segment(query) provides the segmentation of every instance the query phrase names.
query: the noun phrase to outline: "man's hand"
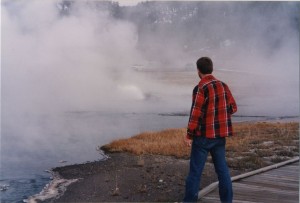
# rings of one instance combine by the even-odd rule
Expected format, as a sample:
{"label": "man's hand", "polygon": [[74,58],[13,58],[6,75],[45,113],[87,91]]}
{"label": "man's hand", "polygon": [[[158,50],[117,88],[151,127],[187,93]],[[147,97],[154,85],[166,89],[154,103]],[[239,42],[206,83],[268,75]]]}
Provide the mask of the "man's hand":
{"label": "man's hand", "polygon": [[191,138],[190,140],[187,136],[184,137],[184,141],[186,145],[186,146],[191,147],[192,142]]}

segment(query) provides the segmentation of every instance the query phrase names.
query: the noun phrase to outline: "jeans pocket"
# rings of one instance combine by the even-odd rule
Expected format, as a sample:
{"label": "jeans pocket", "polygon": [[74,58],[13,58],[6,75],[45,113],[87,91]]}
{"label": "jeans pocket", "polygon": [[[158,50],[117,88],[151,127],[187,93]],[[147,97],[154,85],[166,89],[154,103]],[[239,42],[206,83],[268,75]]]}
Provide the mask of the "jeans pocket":
{"label": "jeans pocket", "polygon": [[194,137],[193,143],[197,146],[198,146],[201,147],[199,146],[204,147],[207,143],[207,138],[204,136],[196,136],[198,137]]}

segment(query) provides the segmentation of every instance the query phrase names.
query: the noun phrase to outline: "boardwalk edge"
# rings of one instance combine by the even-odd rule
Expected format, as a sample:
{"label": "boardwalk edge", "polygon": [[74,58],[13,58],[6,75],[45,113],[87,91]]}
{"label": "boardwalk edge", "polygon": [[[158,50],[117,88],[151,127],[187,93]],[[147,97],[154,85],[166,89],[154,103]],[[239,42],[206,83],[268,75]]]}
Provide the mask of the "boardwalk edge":
{"label": "boardwalk edge", "polygon": [[[295,158],[282,162],[272,165],[262,168],[256,170],[243,174],[232,177],[231,180],[232,182],[235,181],[248,177],[254,175],[264,172],[281,167],[285,165],[293,163],[299,161],[299,157],[295,157]],[[200,199],[204,196],[212,191],[218,187],[218,183],[220,183],[217,181],[202,189],[198,194],[198,199]]]}

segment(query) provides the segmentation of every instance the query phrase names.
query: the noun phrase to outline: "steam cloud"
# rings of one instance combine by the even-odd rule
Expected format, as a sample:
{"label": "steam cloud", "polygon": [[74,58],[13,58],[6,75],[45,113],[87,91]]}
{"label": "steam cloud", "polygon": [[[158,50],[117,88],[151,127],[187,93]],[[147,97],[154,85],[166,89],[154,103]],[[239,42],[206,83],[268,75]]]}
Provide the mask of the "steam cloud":
{"label": "steam cloud", "polygon": [[[57,112],[77,110],[122,109],[129,109],[133,111],[137,104],[142,108],[149,93],[163,95],[161,99],[167,107],[169,102],[183,110],[190,105],[190,98],[184,99],[179,104],[171,101],[179,95],[190,96],[190,90],[194,83],[189,86],[185,86],[160,84],[152,78],[138,73],[131,68],[133,64],[146,64],[148,60],[161,62],[160,69],[176,70],[188,63],[194,63],[197,58],[203,55],[211,56],[215,62],[216,74],[218,68],[236,71],[232,73],[228,72],[224,79],[231,84],[240,104],[251,106],[248,110],[242,108],[241,114],[248,114],[253,111],[261,115],[272,114],[291,115],[298,110],[299,90],[299,16],[299,3],[289,2],[278,5],[270,2],[268,7],[249,3],[214,3],[202,2],[203,10],[193,10],[185,16],[164,18],[164,24],[153,29],[147,28],[146,16],[131,21],[113,17],[109,11],[100,11],[85,2],[73,2],[68,15],[61,15],[60,11],[64,8],[60,1],[4,1],[2,12],[2,108],[5,112]],[[172,5],[180,2],[171,3],[153,2],[150,7],[157,14],[161,5],[167,4]],[[192,12],[202,13],[196,22],[187,20]],[[181,25],[176,31],[173,26],[168,30],[168,22]],[[185,8],[190,4],[183,2],[178,7]],[[150,110],[155,103],[147,106]],[[179,23],[186,18],[186,23]],[[158,25],[161,18],[156,19]],[[151,68],[157,68],[154,64]],[[133,16],[134,12],[128,13]],[[237,75],[238,70],[242,73]]]}
{"label": "steam cloud", "polygon": [[[240,115],[299,115],[299,2],[156,2],[140,3],[136,7],[120,8],[119,13],[113,14],[107,10],[98,10],[94,4],[81,1],[72,1],[72,9],[66,2],[33,0],[13,1],[2,1],[2,51],[1,55],[2,75],[2,96],[1,100],[2,110],[2,133],[11,137],[4,137],[3,141],[12,143],[19,138],[16,134],[23,134],[32,136],[22,145],[33,146],[32,140],[42,135],[38,129],[32,128],[34,122],[43,125],[42,121],[30,120],[32,114],[53,113],[71,111],[121,111],[132,112],[189,111],[191,100],[191,91],[198,80],[194,64],[199,57],[204,55],[212,57],[215,65],[215,74],[230,85],[238,103]],[[185,77],[183,72],[186,68],[194,71],[189,74],[189,78]],[[52,130],[56,132],[62,129],[54,124]],[[168,10],[168,5],[177,7]],[[175,69],[178,73],[173,75]]]}
{"label": "steam cloud", "polygon": [[[214,74],[230,86],[239,106],[238,115],[265,116],[293,116],[299,114],[299,20],[300,6],[299,2],[152,2],[140,3],[134,7],[115,7],[114,13],[108,9],[98,9],[96,1],[46,1],[34,0],[12,1],[2,1],[2,25],[1,80],[2,96],[1,100],[2,160],[19,163],[19,156],[25,163],[27,158],[39,156],[44,159],[43,155],[34,152],[37,145],[46,153],[55,157],[57,148],[61,147],[60,153],[68,154],[64,147],[71,143],[72,150],[76,153],[78,142],[84,142],[81,136],[93,135],[93,143],[108,142],[110,134],[105,134],[100,142],[98,122],[93,120],[71,122],[59,116],[65,112],[75,111],[140,112],[189,112],[192,89],[198,82],[195,65],[195,61],[201,56],[209,56],[213,59],[215,68]],[[110,131],[128,128],[125,123],[114,124],[114,120],[108,120],[101,125],[112,125]],[[61,135],[67,138],[66,144],[62,143]],[[49,146],[48,138],[56,149]],[[49,114],[53,114],[53,118],[48,118]],[[12,148],[20,150],[12,152]],[[85,153],[78,152],[78,156]]]}
{"label": "steam cloud", "polygon": [[77,4],[73,14],[67,17],[61,17],[57,6],[59,2],[47,1],[22,1],[18,2],[6,2],[3,11],[3,51],[2,55],[3,79],[3,91],[2,98],[5,109],[15,110],[15,109],[33,112],[79,110],[94,109],[117,105],[127,91],[134,100],[141,97],[140,93],[135,94],[137,88],[118,88],[118,85],[135,85],[134,76],[129,67],[137,60],[142,58],[135,48],[138,37],[134,25],[130,23],[112,19],[106,11],[98,13],[90,8]]}

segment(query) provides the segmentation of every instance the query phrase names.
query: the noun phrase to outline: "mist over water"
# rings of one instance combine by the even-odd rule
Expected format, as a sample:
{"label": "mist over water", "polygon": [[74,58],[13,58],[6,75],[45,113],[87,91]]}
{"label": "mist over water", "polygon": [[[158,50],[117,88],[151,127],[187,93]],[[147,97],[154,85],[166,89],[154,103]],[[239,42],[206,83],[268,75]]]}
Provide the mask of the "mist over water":
{"label": "mist over water", "polygon": [[241,116],[299,116],[299,20],[300,6],[299,2],[143,2],[131,7],[121,7],[117,3],[90,1],[44,1],[32,0],[10,1],[1,1],[2,10],[1,57],[1,107],[1,167],[22,171],[26,169],[54,167],[60,159],[68,159],[69,163],[76,163],[99,158],[95,148],[117,138],[127,137],[145,130],[153,130],[174,127],[184,127],[187,123],[187,117],[159,116],[160,113],[188,113],[190,109],[192,89],[198,82],[195,63],[200,56],[210,56],[214,62],[214,74],[229,85],[237,101],[239,109],[237,114]]}
{"label": "mist over water", "polygon": [[[171,101],[178,96],[190,96],[191,88],[198,81],[194,63],[201,55],[211,56],[215,64],[215,74],[219,73],[225,75],[222,79],[231,85],[240,105],[251,105],[248,110],[241,108],[240,114],[248,114],[253,111],[260,115],[290,115],[297,111],[299,95],[299,3],[295,2],[153,2],[140,3],[133,7],[119,7],[116,3],[79,1],[2,1],[2,101],[3,109],[10,114],[24,112],[62,112],[67,111],[113,109],[135,111],[139,107],[151,111],[159,106],[162,109],[171,106],[185,110],[188,100],[181,99],[175,103]],[[163,83],[150,75],[140,73],[131,68],[135,65],[143,65],[142,69],[158,71],[169,70],[183,70],[188,63],[191,71],[195,71],[195,75],[188,84],[182,85]],[[277,103],[269,105],[276,97]],[[225,73],[217,70],[232,70]],[[149,103],[149,97],[155,101]]]}

